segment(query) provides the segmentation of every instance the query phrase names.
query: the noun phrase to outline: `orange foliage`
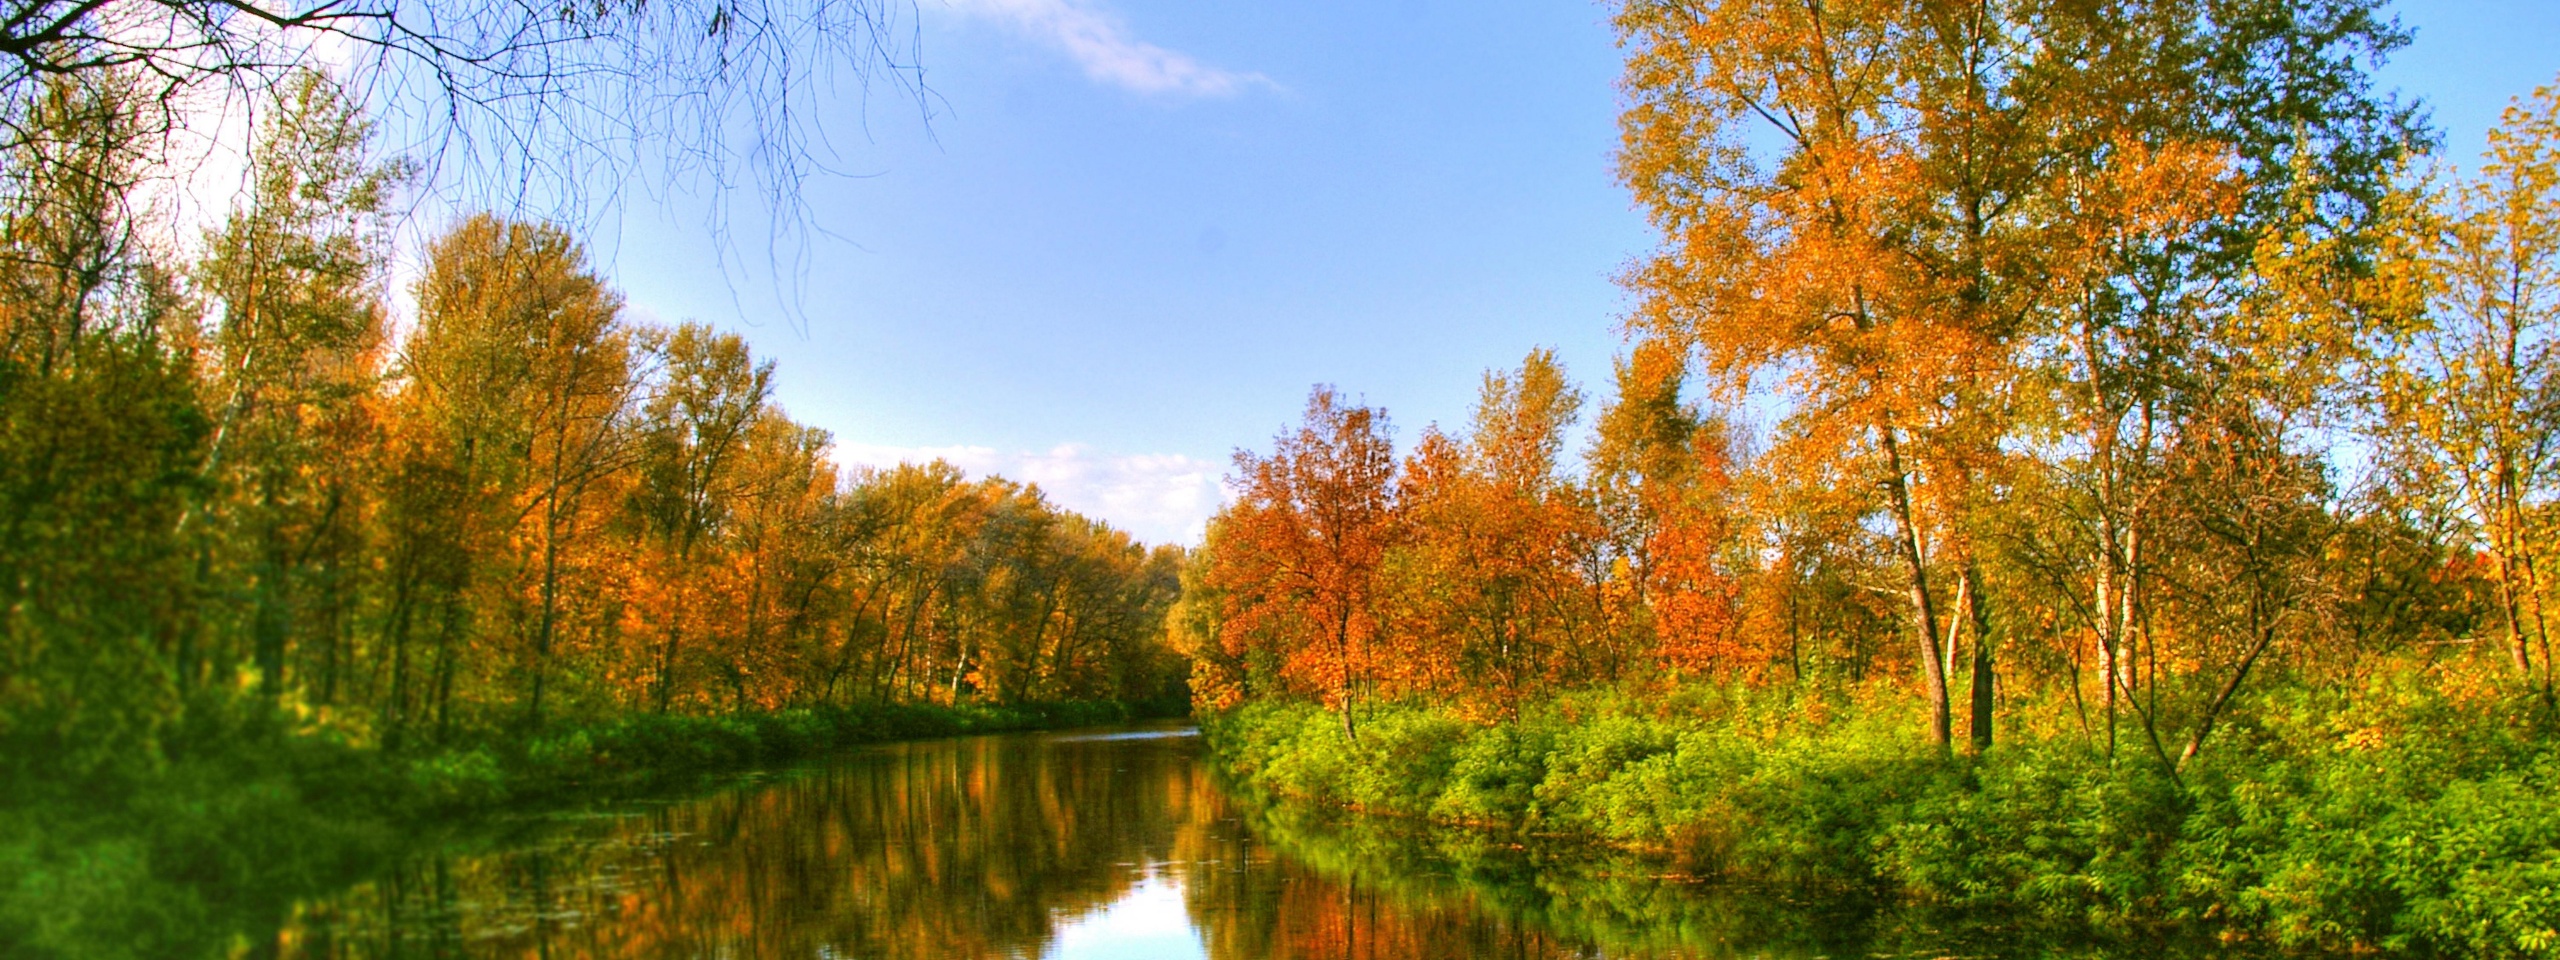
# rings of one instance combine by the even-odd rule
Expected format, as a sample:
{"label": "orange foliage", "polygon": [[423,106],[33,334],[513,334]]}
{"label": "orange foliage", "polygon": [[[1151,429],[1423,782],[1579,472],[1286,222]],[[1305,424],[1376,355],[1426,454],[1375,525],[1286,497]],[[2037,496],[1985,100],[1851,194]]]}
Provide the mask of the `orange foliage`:
{"label": "orange foliage", "polygon": [[1221,517],[1220,553],[1210,561],[1209,583],[1226,594],[1221,641],[1232,654],[1266,650],[1278,658],[1280,679],[1298,688],[1317,693],[1347,716],[1352,699],[1380,673],[1378,572],[1395,533],[1393,490],[1395,467],[1383,413],[1367,407],[1340,405],[1330,388],[1318,388],[1310,398],[1302,427],[1279,437],[1270,456],[1237,453],[1240,495]]}

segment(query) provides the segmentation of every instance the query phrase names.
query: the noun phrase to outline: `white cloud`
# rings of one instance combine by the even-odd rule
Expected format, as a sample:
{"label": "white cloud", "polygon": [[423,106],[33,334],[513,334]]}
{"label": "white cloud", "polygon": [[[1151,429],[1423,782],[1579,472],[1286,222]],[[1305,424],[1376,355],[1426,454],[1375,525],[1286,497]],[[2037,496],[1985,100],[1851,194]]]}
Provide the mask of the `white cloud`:
{"label": "white cloud", "polygon": [[1173,958],[1207,958],[1206,945],[1191,922],[1181,882],[1163,877],[1151,863],[1145,876],[1118,900],[1072,917],[1061,917],[1040,955],[1043,960],[1077,960],[1138,956]]}
{"label": "white cloud", "polygon": [[841,463],[876,467],[945,460],[974,477],[997,476],[1038,486],[1055,504],[1108,523],[1150,543],[1197,544],[1208,520],[1225,502],[1221,465],[1179,454],[1107,455],[1080,444],[1063,444],[1044,452],[1006,451],[977,446],[909,447],[838,443],[835,457]]}
{"label": "white cloud", "polygon": [[1120,19],[1091,0],[948,0],[949,9],[971,18],[994,21],[1067,54],[1094,81],[1143,94],[1219,98],[1236,96],[1255,86],[1277,90],[1277,84],[1258,73],[1238,73],[1211,66],[1182,53],[1150,44],[1134,36]]}

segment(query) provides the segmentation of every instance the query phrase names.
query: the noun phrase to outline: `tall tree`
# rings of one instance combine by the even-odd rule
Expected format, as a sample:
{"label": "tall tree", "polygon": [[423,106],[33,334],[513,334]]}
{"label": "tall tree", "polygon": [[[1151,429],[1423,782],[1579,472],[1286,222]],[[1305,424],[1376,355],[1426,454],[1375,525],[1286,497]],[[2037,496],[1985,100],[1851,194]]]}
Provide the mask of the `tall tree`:
{"label": "tall tree", "polygon": [[701,612],[693,608],[697,564],[706,548],[718,550],[741,469],[748,433],[764,410],[771,390],[772,363],[752,361],[743,339],[689,323],[674,330],[662,346],[665,367],[655,391],[646,403],[640,441],[642,483],[635,502],[640,517],[663,551],[660,579],[672,603],[660,632],[653,696],[655,710],[666,713],[675,695],[686,633]]}
{"label": "tall tree", "polygon": [[198,269],[200,283],[221,309],[214,336],[216,427],[204,469],[227,490],[228,522],[242,533],[240,573],[252,593],[246,631],[266,697],[284,697],[288,641],[303,625],[303,585],[324,604],[347,593],[344,578],[356,567],[364,453],[372,448],[370,404],[380,370],[386,315],[380,294],[389,250],[386,205],[410,167],[372,157],[372,126],[334,80],[305,71],[277,90],[251,156],[248,201],[206,238],[207,256]]}
{"label": "tall tree", "polygon": [[1397,497],[1404,534],[1393,553],[1399,630],[1419,656],[1398,657],[1419,689],[1444,693],[1485,693],[1495,710],[1512,715],[1530,693],[1558,680],[1603,676],[1612,662],[1604,648],[1600,572],[1585,567],[1601,534],[1584,493],[1557,470],[1566,435],[1583,402],[1551,352],[1532,352],[1517,372],[1490,372],[1485,377],[1471,433],[1463,442],[1429,430],[1407,462]]}
{"label": "tall tree", "polygon": [[[468,671],[521,678],[515,696],[487,695],[521,703],[520,720],[538,725],[544,712],[562,614],[564,570],[575,562],[571,548],[605,523],[598,495],[608,476],[629,466],[636,383],[628,332],[618,325],[619,302],[588,269],[578,244],[558,228],[475,215],[435,242],[417,289],[421,321],[402,351],[391,510],[392,656],[403,666],[410,628],[420,614],[432,614],[436,643],[430,698],[441,727],[449,721],[455,683]],[[474,642],[492,631],[509,636],[506,644]],[[394,683],[395,716],[407,693]]]}
{"label": "tall tree", "polygon": [[619,319],[620,301],[590,269],[580,245],[560,228],[476,217],[457,229],[441,249],[448,288],[438,290],[436,302],[448,329],[468,323],[490,362],[472,386],[486,394],[478,400],[515,416],[507,447],[486,451],[513,459],[505,520],[510,554],[507,605],[531,614],[508,616],[518,641],[527,723],[541,726],[563,618],[563,577],[577,547],[600,532],[606,520],[603,499],[616,473],[633,465],[640,379],[631,333]]}
{"label": "tall tree", "polygon": [[[2146,277],[2186,277],[2209,287],[2249,268],[2252,247],[2298,179],[2352,224],[2405,137],[2408,114],[2371,99],[2355,58],[2400,42],[2367,0],[2295,4],[2264,0],[2172,0],[2127,4],[1902,2],[1796,3],[1783,0],[1630,0],[1617,19],[1630,53],[1621,173],[1664,237],[1664,249],[1632,272],[1639,332],[1696,352],[1729,396],[1773,386],[1786,396],[1794,423],[1772,454],[1782,461],[1849,456],[1865,459],[1900,558],[1934,742],[1952,739],[1947,677],[1958,637],[1973,636],[1975,743],[1989,743],[1993,689],[1977,543],[1987,484],[2026,420],[2023,373],[2055,347],[2094,290],[2113,294]],[[2183,230],[2161,230],[2143,218],[2165,207],[2178,227],[2213,213],[2235,170],[2271,185],[2238,206],[2260,218],[2213,231],[2201,254]],[[2203,274],[2143,273],[2134,266],[2172,262],[2219,266]],[[1933,579],[1954,579],[1954,618]],[[2092,203],[2098,197],[2134,198],[2134,206]]]}
{"label": "tall tree", "polygon": [[[1632,48],[1621,172],[1667,239],[1666,249],[1629,277],[1644,298],[1636,321],[1645,332],[1702,353],[1709,375],[1736,398],[1771,373],[1794,394],[1796,416],[1826,424],[1780,456],[1870,456],[1904,569],[1932,742],[1950,741],[1948,666],[1932,572],[1937,548],[1965,549],[1960,530],[1979,463],[1995,449],[2015,338],[2043,288],[2028,273],[2041,222],[2030,213],[2037,144],[2024,134],[2048,96],[2017,34],[2026,27],[1986,5],[1873,3],[1633,2],[1621,9],[1619,27]],[[1755,156],[1748,127],[1761,123],[1777,141],[1771,156]]]}
{"label": "tall tree", "polygon": [[[0,791],[20,796],[53,788],[97,794],[92,776],[147,774],[161,758],[161,736],[182,709],[177,669],[196,639],[192,535],[180,527],[205,494],[199,473],[208,431],[195,376],[194,325],[168,270],[132,239],[138,227],[126,193],[141,178],[133,111],[143,108],[128,89],[97,75],[49,84],[29,123],[39,134],[9,147],[0,194],[0,770]],[[48,163],[77,175],[27,179],[17,176],[30,163]]]}
{"label": "tall tree", "polygon": [[800,664],[816,657],[815,640],[821,624],[820,598],[842,572],[848,546],[833,523],[840,504],[837,498],[838,477],[826,454],[830,438],[825,431],[796,423],[769,406],[747,432],[735,509],[736,553],[746,591],[741,628],[729,637],[735,645],[720,658],[721,678],[728,682],[731,705],[773,708],[803,697],[807,672]]}
{"label": "tall tree", "polygon": [[1355,702],[1374,678],[1382,631],[1377,574],[1396,535],[1394,458],[1384,413],[1372,408],[1342,404],[1331,387],[1313,390],[1300,427],[1279,435],[1270,454],[1236,453],[1238,499],[1220,515],[1219,553],[1206,558],[1209,582],[1224,594],[1226,605],[1220,616],[1223,643],[1233,652],[1259,647],[1276,650],[1284,678],[1318,693],[1338,712],[1347,736],[1356,739]]}
{"label": "tall tree", "polygon": [[2434,204],[2444,211],[2412,210],[2407,225],[2411,235],[2398,275],[2409,281],[2398,293],[2424,300],[2380,385],[2385,441],[2424,488],[2444,491],[2485,545],[2498,591],[2498,609],[2510,661],[2519,675],[2538,681],[2547,695],[2553,684],[2546,592],[2552,532],[2543,516],[2560,491],[2560,88],[2547,86],[2507,108],[2477,176]]}

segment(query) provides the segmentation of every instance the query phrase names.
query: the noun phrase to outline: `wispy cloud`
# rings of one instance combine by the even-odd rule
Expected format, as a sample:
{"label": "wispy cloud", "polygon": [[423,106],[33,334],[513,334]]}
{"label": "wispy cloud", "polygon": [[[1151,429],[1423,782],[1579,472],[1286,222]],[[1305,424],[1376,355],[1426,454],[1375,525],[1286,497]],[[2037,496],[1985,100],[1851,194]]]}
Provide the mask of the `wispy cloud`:
{"label": "wispy cloud", "polygon": [[1094,81],[1149,95],[1213,98],[1233,97],[1255,87],[1278,89],[1277,83],[1257,73],[1227,71],[1201,62],[1188,55],[1151,44],[1134,36],[1121,19],[1092,0],[947,0],[951,9],[965,16],[996,22],[1065,53]]}
{"label": "wispy cloud", "polygon": [[1008,452],[981,446],[907,447],[839,443],[836,458],[843,463],[876,467],[945,460],[975,477],[999,475],[1015,481],[1036,484],[1056,504],[1108,523],[1146,542],[1193,544],[1200,540],[1207,521],[1225,501],[1221,465],[1178,454],[1107,455],[1080,444],[1061,445],[1044,452],[1020,451]]}

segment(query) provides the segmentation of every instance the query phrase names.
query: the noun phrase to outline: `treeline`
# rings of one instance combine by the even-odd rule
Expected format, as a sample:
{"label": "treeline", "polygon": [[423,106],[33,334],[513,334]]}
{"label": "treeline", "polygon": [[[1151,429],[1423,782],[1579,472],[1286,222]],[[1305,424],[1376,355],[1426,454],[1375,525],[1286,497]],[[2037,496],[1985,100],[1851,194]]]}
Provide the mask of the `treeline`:
{"label": "treeline", "polygon": [[2001,723],[2136,758],[2176,778],[2270,684],[2350,685],[2399,664],[2493,663],[2547,706],[2554,688],[2547,607],[2560,457],[2560,96],[2547,89],[2509,109],[2478,169],[2460,177],[2426,166],[2432,142],[2417,108],[2375,90],[2367,69],[2408,38],[2373,2],[2156,1],[2115,5],[1807,5],[1736,0],[1630,0],[1616,14],[1627,61],[1619,173],[1659,230],[1660,247],[1628,268],[1630,342],[1578,470],[1568,456],[1584,397],[1547,353],[1487,378],[1473,423],[1394,449],[1385,413],[1319,388],[1301,425],[1236,460],[1240,498],[1214,521],[1173,623],[1208,704],[1269,695],[1321,699],[1355,740],[1362,703],[1421,698],[1496,720],[1571,687],[1687,680],[1840,692],[1887,686],[1917,692],[1925,741],[1989,748]]}
{"label": "treeline", "polygon": [[194,710],[248,706],[281,710],[298,730],[398,752],[634,715],[881,704],[1178,698],[1181,667],[1160,642],[1182,557],[1050,504],[1036,488],[993,478],[971,482],[946,464],[844,472],[830,460],[828,434],[790,419],[771,399],[773,367],[732,334],[634,322],[564,229],[481,214],[454,226],[429,247],[408,316],[395,309],[387,276],[397,195],[416,171],[373,156],[368,119],[328,77],[301,74],[260,118],[245,196],[190,260],[172,252],[147,198],[160,158],[134,132],[151,108],[98,71],[52,84],[0,169],[11,177],[0,203],[0,756],[19,785],[148,773],[165,734]]}

